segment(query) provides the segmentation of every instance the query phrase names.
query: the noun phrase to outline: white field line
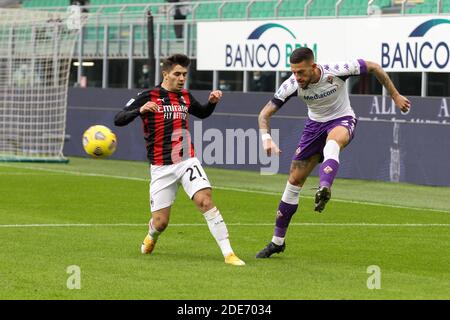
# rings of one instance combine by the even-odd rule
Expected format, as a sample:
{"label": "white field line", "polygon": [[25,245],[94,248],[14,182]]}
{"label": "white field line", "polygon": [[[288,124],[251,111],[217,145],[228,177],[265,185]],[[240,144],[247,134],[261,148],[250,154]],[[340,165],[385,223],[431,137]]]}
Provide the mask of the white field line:
{"label": "white field line", "polygon": [[[121,176],[104,174],[80,172],[74,171],[54,169],[42,168],[38,167],[22,166],[17,166],[0,163],[0,167],[4,167],[20,169],[25,169],[42,171],[54,173],[69,174],[78,176],[82,176],[99,177],[116,179],[138,181],[145,182],[149,182],[149,178],[142,178]],[[361,201],[340,199],[332,198],[333,202],[349,203],[383,207],[405,209],[419,211],[424,211],[444,213],[450,213],[450,210],[414,207],[410,206],[404,206]],[[224,190],[248,193],[259,194],[263,194],[277,196],[281,196],[283,191],[277,192],[261,191],[257,190],[245,189],[228,187],[224,187],[213,185],[213,189]],[[303,196],[302,194],[301,198],[315,198],[312,196]]]}
{"label": "white field line", "polygon": [[[450,227],[450,224],[410,224],[410,223],[394,224],[361,223],[291,223],[290,226],[311,227],[397,227]],[[76,224],[69,223],[65,224],[10,224],[0,225],[0,228],[51,228],[74,227],[144,227],[142,228],[149,226],[146,224],[130,224],[126,223],[108,224],[92,224],[82,223]],[[228,226],[263,227],[268,226],[272,227],[274,223],[227,223]],[[178,224],[170,224],[170,227],[206,227],[206,224],[202,223],[187,223],[185,224],[182,223]]]}

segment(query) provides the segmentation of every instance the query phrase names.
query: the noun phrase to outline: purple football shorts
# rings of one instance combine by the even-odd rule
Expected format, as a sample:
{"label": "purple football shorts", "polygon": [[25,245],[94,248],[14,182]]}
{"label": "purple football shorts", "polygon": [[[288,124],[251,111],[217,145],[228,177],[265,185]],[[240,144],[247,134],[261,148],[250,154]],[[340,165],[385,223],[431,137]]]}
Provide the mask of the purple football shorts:
{"label": "purple football shorts", "polygon": [[327,136],[331,130],[338,126],[342,126],[348,129],[350,137],[350,142],[353,138],[355,129],[357,122],[356,118],[349,116],[339,118],[325,122],[317,122],[310,119],[307,120],[299,143],[292,160],[305,160],[316,154],[321,154],[321,163],[323,160],[323,148],[325,147]]}

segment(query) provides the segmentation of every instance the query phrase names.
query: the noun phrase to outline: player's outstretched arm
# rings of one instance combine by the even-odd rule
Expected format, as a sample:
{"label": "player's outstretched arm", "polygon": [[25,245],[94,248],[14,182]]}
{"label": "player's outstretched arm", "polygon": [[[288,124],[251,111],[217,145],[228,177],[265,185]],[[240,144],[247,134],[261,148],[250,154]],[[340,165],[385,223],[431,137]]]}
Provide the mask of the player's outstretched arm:
{"label": "player's outstretched arm", "polygon": [[190,96],[191,106],[189,109],[189,113],[201,119],[207,118],[208,117],[214,112],[216,104],[221,100],[223,94],[221,90],[216,90],[211,92],[208,99],[208,103],[204,105],[202,105],[189,93]]}
{"label": "player's outstretched arm", "polygon": [[258,117],[258,120],[260,132],[262,138],[263,144],[264,149],[269,157],[272,153],[280,155],[281,151],[278,147],[273,141],[270,135],[270,126],[269,122],[271,116],[277,112],[279,108],[270,100],[261,111]]}
{"label": "player's outstretched arm", "polygon": [[378,80],[387,90],[396,104],[396,106],[400,108],[402,112],[407,112],[411,106],[411,102],[405,97],[400,94],[393,83],[388,75],[382,68],[379,64],[369,61],[365,61],[366,63],[368,72],[372,73],[376,76]]}
{"label": "player's outstretched arm", "polygon": [[146,96],[141,95],[136,99],[131,99],[125,108],[121,111],[117,113],[114,119],[114,124],[117,126],[125,126],[131,122],[137,117],[143,114],[150,112],[154,112],[158,111],[159,106],[155,103],[150,101],[145,101],[148,99],[144,97]]}
{"label": "player's outstretched arm", "polygon": [[125,126],[131,122],[137,117],[141,114],[139,108],[129,108],[127,107],[115,115],[114,122],[115,126]]}

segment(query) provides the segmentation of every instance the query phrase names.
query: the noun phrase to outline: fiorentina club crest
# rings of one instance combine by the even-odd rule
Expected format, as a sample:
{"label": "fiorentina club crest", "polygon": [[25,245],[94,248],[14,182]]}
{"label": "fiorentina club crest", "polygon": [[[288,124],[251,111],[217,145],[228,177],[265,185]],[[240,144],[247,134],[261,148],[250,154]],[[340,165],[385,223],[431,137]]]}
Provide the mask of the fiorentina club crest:
{"label": "fiorentina club crest", "polygon": [[278,210],[276,215],[276,219],[278,219],[282,217],[284,215]]}
{"label": "fiorentina club crest", "polygon": [[324,173],[329,174],[334,170],[329,166],[328,166],[324,168],[323,171]]}
{"label": "fiorentina club crest", "polygon": [[327,78],[327,82],[331,84],[333,84],[334,77],[331,75],[330,74]]}

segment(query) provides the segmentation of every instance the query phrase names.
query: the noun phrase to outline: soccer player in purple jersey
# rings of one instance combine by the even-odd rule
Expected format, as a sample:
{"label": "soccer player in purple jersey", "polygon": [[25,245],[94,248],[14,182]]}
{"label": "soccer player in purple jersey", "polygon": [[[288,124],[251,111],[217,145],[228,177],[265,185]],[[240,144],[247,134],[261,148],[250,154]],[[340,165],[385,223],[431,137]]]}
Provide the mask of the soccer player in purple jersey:
{"label": "soccer player in purple jersey", "polygon": [[396,105],[403,112],[408,111],[411,105],[410,101],[400,94],[385,71],[376,63],[360,59],[320,65],[315,63],[312,50],[305,48],[300,48],[293,51],[290,57],[292,75],[283,83],[275,94],[273,99],[267,103],[260,113],[258,121],[265,151],[269,154],[277,154],[281,152],[270,136],[269,118],[274,114],[291,98],[297,96],[306,103],[308,110],[308,118],[298,145],[292,160],[288,181],[278,208],[276,219],[274,234],[271,242],[257,254],[255,258],[269,258],[272,254],[283,252],[285,248],[285,237],[290,220],[297,210],[300,191],[307,178],[317,164],[321,163],[319,172],[320,184],[315,196],[315,211],[322,212],[326,204],[331,197],[331,187],[339,168],[339,152],[350,143],[353,138],[357,121],[350,103],[349,97],[345,84],[346,79],[352,76],[368,73],[373,73],[390,94]]}

